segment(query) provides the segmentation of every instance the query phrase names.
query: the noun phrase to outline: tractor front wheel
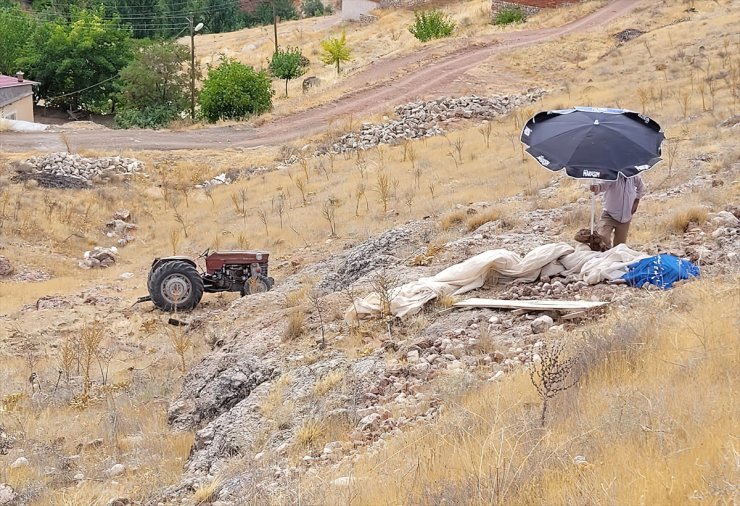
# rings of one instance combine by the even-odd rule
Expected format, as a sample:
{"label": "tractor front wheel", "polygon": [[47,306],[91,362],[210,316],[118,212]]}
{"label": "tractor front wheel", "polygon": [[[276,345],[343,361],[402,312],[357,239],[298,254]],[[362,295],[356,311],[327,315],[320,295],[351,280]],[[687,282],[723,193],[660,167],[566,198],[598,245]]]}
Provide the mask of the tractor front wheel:
{"label": "tractor front wheel", "polygon": [[185,311],[193,309],[201,300],[204,289],[203,281],[194,266],[188,262],[172,260],[162,263],[150,273],[148,284],[149,293],[155,306],[164,311]]}

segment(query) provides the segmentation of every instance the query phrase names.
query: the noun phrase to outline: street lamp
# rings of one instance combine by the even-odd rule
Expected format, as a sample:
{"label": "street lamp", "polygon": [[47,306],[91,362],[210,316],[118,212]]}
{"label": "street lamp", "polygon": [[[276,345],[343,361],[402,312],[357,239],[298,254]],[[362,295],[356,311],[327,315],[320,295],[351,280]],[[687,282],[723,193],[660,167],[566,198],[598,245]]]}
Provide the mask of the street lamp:
{"label": "street lamp", "polygon": [[190,18],[187,18],[189,25],[191,44],[191,54],[190,77],[190,84],[191,102],[190,113],[191,121],[194,121],[195,115],[195,59],[194,40],[195,34],[203,28],[203,23],[198,23],[195,27],[192,15]]}

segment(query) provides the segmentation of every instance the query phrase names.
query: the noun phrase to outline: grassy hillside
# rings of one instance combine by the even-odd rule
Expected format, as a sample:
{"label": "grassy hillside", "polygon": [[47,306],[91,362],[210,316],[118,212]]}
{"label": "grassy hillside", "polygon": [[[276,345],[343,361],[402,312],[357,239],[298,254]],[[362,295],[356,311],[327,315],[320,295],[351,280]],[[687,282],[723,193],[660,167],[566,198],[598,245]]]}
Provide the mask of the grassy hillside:
{"label": "grassy hillside", "polygon": [[[449,408],[437,421],[389,439],[379,452],[308,485],[310,501],[325,504],[444,504],[687,504],[697,500],[717,504],[733,504],[737,481],[735,429],[740,421],[740,412],[733,400],[740,385],[734,371],[739,366],[737,320],[740,297],[737,276],[686,285],[666,294],[656,294],[645,308],[612,314],[608,319],[569,335],[567,356],[576,358],[574,373],[581,376],[575,387],[554,398],[546,427],[539,427],[540,402],[525,370],[504,381],[481,386],[450,401]],[[325,486],[340,476],[351,477],[348,487]]]}
{"label": "grassy hillside", "polygon": [[[520,212],[569,206],[559,238],[566,241],[588,221],[588,194],[581,184],[548,173],[524,155],[518,140],[521,125],[535,110],[573,105],[622,106],[646,112],[666,127],[665,161],[645,176],[651,193],[642,203],[630,236],[631,247],[648,252],[664,251],[700,234],[709,246],[707,215],[739,200],[737,130],[719,124],[737,115],[740,70],[737,3],[729,0],[683,2],[642,2],[639,9],[608,29],[498,55],[466,76],[478,93],[541,86],[549,92],[541,102],[485,125],[459,122],[443,136],[346,155],[312,157],[303,142],[277,149],[127,153],[146,162],[148,176],[86,190],[49,190],[10,182],[11,164],[32,154],[0,155],[0,251],[22,272],[52,276],[36,283],[17,279],[0,283],[0,427],[14,434],[33,465],[11,469],[11,458],[0,454],[0,480],[18,489],[37,489],[32,504],[101,505],[117,493],[141,501],[154,490],[177,482],[194,435],[172,433],[164,420],[166,406],[179,389],[185,370],[207,353],[218,337],[197,329],[186,332],[163,324],[167,316],[129,305],[145,290],[145,277],[152,257],[172,253],[196,255],[207,247],[271,249],[278,283],[301,268],[394,226],[427,216],[439,224],[427,242],[435,247],[477,228],[482,219],[466,217],[455,205],[486,201],[494,207],[489,219],[502,217],[517,228]],[[361,459],[351,468],[332,469],[300,484],[314,504],[546,504],[678,504],[701,500],[730,505],[736,498],[737,381],[739,292],[736,264],[706,279],[658,294],[642,309],[618,311],[567,336],[569,356],[577,357],[582,376],[577,386],[554,400],[545,429],[538,426],[540,404],[526,372],[449,398],[443,416],[436,422],[388,439],[381,453]],[[138,227],[135,241],[122,249],[118,265],[103,271],[80,271],[76,261],[93,245],[111,245],[103,226],[120,207],[130,209]],[[375,48],[361,49],[357,66],[381,55],[395,29],[408,52],[416,47],[405,28],[411,13],[393,11],[358,33]],[[192,185],[223,172],[276,165],[295,154],[298,162],[203,192]],[[233,335],[235,322],[218,320],[237,295],[210,296],[193,317],[215,320],[224,335]],[[97,352],[87,379],[96,386],[82,398],[81,366],[85,349]],[[327,138],[356,128],[365,118],[343,118],[330,127]],[[647,32],[621,45],[612,35],[629,27]],[[330,226],[324,211],[327,201],[334,207],[338,237],[329,237]],[[277,114],[314,103],[302,97],[278,106]],[[379,194],[384,177],[394,189],[385,212]],[[32,309],[41,296],[60,306],[44,312]],[[471,21],[468,34],[494,33],[494,28]],[[33,396],[30,373],[39,373],[44,394]],[[284,349],[314,346],[310,333]],[[113,477],[106,474],[114,463],[124,463],[126,473]],[[221,42],[213,35],[213,48],[199,40],[199,51],[216,51]],[[335,478],[348,476],[349,487],[326,486]],[[706,176],[716,184],[693,185],[696,175]],[[46,473],[48,465],[64,471],[64,479]],[[104,338],[93,348],[95,332],[103,326]],[[380,346],[381,327],[367,342]],[[474,14],[484,3],[464,3]],[[535,19],[524,27],[552,22]],[[316,43],[321,34],[302,35]],[[86,349],[79,337],[92,338]],[[331,100],[331,92],[315,100]],[[259,51],[270,50],[266,39]]]}

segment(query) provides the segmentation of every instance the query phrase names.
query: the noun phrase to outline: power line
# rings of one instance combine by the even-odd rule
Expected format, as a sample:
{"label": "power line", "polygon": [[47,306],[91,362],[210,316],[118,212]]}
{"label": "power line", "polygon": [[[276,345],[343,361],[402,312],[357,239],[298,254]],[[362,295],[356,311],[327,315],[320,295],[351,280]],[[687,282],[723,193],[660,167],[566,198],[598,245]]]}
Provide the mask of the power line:
{"label": "power line", "polygon": [[[98,16],[101,20],[118,22],[135,21],[145,21],[149,20],[160,25],[168,24],[168,20],[181,19],[185,15],[190,15],[190,14],[203,16],[212,13],[217,13],[226,11],[239,6],[233,2],[228,2],[223,4],[213,6],[190,9],[184,9],[181,14],[174,13],[130,15],[118,15],[108,16],[104,15]],[[31,18],[46,22],[53,21],[57,21],[61,14],[47,11],[26,11],[20,10],[14,13],[9,9],[0,9],[5,15],[17,19],[24,20]],[[109,6],[112,8],[119,8],[122,6]],[[177,23],[177,27],[182,26]]]}
{"label": "power line", "polygon": [[105,80],[82,89],[60,95],[46,99],[46,100],[51,101],[68,96],[75,95],[101,85],[107,82],[111,81],[119,76],[120,72],[119,70],[114,76],[109,78]]}

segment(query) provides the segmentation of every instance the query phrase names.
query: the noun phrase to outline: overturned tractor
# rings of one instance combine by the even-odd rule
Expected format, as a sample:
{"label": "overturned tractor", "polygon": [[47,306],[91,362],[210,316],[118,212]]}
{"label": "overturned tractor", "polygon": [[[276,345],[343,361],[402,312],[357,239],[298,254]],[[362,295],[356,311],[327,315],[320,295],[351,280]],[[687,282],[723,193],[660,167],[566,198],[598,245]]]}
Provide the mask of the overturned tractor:
{"label": "overturned tractor", "polygon": [[257,293],[269,291],[274,283],[274,279],[268,276],[268,253],[261,251],[233,251],[213,252],[207,251],[200,256],[205,259],[206,271],[199,274],[195,261],[187,257],[179,256],[156,258],[153,263],[149,272],[147,284],[149,296],[139,300],[151,300],[155,306],[164,311],[184,311],[193,309],[200,301],[204,292],[240,292],[242,296]]}

